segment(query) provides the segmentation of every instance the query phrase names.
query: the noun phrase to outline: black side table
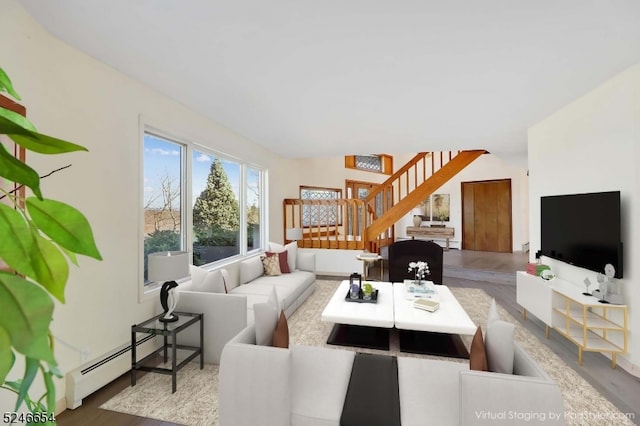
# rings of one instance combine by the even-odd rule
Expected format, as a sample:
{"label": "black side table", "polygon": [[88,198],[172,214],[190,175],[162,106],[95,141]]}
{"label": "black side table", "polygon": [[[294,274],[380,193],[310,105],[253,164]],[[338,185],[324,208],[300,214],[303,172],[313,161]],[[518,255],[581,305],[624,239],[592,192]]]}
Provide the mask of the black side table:
{"label": "black side table", "polygon": [[[156,316],[137,325],[132,325],[131,330],[131,355],[132,359],[131,378],[131,384],[133,387],[136,383],[136,371],[138,370],[163,374],[167,374],[172,376],[172,393],[176,393],[176,373],[183,367],[199,355],[200,357],[200,370],[204,367],[203,352],[204,337],[203,330],[203,313],[197,313],[175,312],[179,317],[178,321],[171,323],[165,323],[158,321],[165,313]],[[137,362],[136,358],[136,348],[137,344],[136,339],[137,333],[145,333],[151,335],[159,335],[163,336],[163,346]],[[181,331],[196,323],[200,322],[200,346],[196,346],[178,345],[176,341],[177,334]],[[167,363],[168,357],[168,348],[172,349],[171,358],[171,368],[153,367],[142,365],[147,361],[163,351],[164,363]],[[176,354],[178,349],[192,351],[190,355],[178,364]],[[168,337],[172,337],[170,343]]]}

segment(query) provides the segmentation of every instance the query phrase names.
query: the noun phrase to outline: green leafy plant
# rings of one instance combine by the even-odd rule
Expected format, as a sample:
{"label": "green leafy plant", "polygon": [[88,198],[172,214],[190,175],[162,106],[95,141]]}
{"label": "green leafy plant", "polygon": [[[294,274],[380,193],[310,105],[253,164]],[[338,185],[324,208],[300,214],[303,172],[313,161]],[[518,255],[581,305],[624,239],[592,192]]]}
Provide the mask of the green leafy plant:
{"label": "green leafy plant", "polygon": [[[60,201],[44,198],[40,188],[40,175],[27,164],[15,157],[0,143],[0,179],[0,208],[0,260],[10,269],[0,271],[0,381],[2,389],[14,393],[16,398],[15,412],[24,404],[37,418],[36,422],[43,424],[55,424],[55,393],[54,376],[61,377],[54,354],[53,339],[50,330],[54,307],[53,297],[63,303],[70,262],[78,266],[76,254],[102,260],[90,226],[84,215],[74,208]],[[0,133],[27,150],[42,154],[63,154],[76,151],[88,151],[82,146],[39,133],[31,122],[21,115],[0,106]],[[4,92],[16,100],[21,100],[4,70],[0,67],[0,93]],[[20,380],[8,381],[7,376],[14,366],[17,356],[24,356],[25,372]],[[40,398],[33,399],[28,392],[40,372],[46,391]],[[18,189],[24,187],[30,189],[34,196],[22,197]]]}

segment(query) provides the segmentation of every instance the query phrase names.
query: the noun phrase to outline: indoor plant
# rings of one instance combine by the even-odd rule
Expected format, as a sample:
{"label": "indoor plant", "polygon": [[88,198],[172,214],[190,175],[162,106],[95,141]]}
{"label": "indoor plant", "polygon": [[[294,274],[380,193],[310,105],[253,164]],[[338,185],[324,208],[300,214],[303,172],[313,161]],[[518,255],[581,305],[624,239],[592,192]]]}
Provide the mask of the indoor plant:
{"label": "indoor plant", "polygon": [[[44,198],[40,188],[40,177],[36,171],[14,156],[0,143],[0,179],[0,206],[0,262],[9,268],[0,271],[0,381],[2,389],[14,393],[16,397],[15,411],[20,412],[23,402],[30,412],[21,418],[2,420],[29,423],[55,424],[55,388],[53,376],[61,377],[55,358],[50,327],[54,306],[53,297],[64,303],[64,292],[69,272],[69,262],[77,265],[76,253],[101,260],[101,256],[95,244],[91,228],[86,218],[76,209],[60,201]],[[41,154],[60,154],[87,150],[82,146],[38,133],[33,125],[24,116],[0,106],[0,135],[5,135],[14,143],[28,150]],[[24,357],[25,370],[22,379],[13,382],[6,379],[15,364],[16,356]],[[20,100],[7,74],[0,67],[0,91]],[[40,398],[32,398],[28,392],[40,372],[46,391]],[[22,197],[20,187],[27,187],[33,195]]]}
{"label": "indoor plant", "polygon": [[408,266],[408,272],[414,272],[415,276],[415,282],[417,285],[421,285],[423,279],[427,277],[430,273],[427,261],[418,261],[416,262],[410,262]]}

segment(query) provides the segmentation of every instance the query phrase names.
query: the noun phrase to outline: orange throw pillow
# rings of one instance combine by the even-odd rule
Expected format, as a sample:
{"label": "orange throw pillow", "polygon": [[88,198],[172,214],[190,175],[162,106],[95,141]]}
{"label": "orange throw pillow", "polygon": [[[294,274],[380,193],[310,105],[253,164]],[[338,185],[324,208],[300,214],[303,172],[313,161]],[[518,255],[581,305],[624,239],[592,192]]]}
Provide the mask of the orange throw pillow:
{"label": "orange throw pillow", "polygon": [[287,321],[283,310],[282,310],[275,329],[274,331],[273,338],[272,346],[276,347],[285,348],[289,348],[289,334]]}
{"label": "orange throw pillow", "polygon": [[488,366],[484,342],[482,332],[479,325],[473,338],[470,349],[470,369],[480,371],[488,371]]}

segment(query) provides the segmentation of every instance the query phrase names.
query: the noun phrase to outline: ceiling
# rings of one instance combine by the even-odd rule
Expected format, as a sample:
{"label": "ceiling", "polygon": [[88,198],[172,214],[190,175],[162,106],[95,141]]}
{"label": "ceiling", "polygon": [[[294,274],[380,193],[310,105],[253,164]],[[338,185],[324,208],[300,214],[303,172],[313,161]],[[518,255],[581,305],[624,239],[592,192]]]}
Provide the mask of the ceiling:
{"label": "ceiling", "polygon": [[640,1],[634,0],[445,0],[108,0],[18,0],[54,36],[277,153],[291,158],[454,149],[483,148],[499,155],[526,155],[526,130],[533,125],[633,64],[640,63]]}

